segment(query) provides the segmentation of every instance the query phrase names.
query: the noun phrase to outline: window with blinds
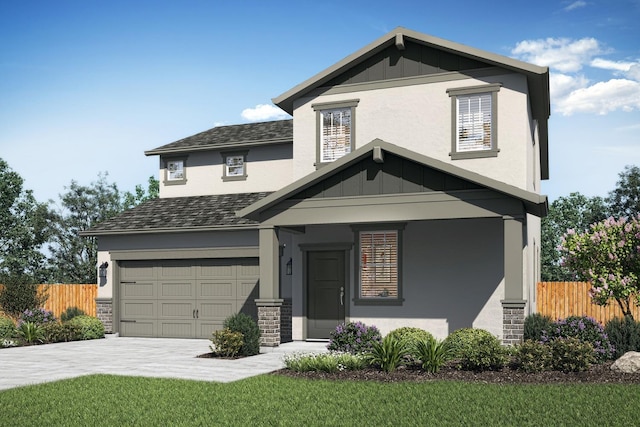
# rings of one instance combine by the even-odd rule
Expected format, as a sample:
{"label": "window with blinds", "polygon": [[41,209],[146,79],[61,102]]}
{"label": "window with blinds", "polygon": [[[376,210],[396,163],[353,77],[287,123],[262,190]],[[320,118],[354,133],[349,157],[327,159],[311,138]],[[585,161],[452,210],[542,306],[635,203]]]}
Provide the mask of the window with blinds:
{"label": "window with blinds", "polygon": [[343,108],[337,109],[325,110],[321,112],[322,122],[320,152],[320,162],[331,162],[351,152],[351,131],[352,125],[351,108]]}
{"label": "window with blinds", "polygon": [[364,231],[360,232],[360,298],[398,298],[398,231]]}
{"label": "window with blinds", "polygon": [[469,151],[488,150],[492,149],[492,97],[491,93],[462,96],[457,96],[457,115],[458,119],[457,128],[457,152]]}

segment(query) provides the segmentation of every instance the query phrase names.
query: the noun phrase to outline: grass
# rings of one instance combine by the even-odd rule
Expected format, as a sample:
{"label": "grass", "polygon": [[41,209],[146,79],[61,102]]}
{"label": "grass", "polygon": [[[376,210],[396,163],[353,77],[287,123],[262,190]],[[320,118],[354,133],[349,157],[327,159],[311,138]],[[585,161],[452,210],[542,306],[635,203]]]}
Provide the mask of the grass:
{"label": "grass", "polygon": [[253,426],[296,425],[372,426],[381,425],[516,425],[520,426],[535,425],[634,425],[637,421],[637,408],[640,403],[640,385],[512,385],[472,384],[460,382],[394,383],[307,380],[265,375],[227,384],[190,381],[99,375],[93,375],[74,379],[8,390],[0,392],[0,426],[54,425],[131,426],[249,425]]}

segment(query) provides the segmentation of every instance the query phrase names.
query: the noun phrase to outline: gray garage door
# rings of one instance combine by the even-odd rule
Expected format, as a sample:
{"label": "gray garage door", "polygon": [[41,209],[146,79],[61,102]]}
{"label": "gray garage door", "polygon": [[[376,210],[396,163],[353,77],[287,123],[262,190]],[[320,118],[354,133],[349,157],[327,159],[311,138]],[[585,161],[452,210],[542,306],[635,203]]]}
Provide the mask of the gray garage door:
{"label": "gray garage door", "polygon": [[195,338],[210,338],[213,331],[220,329],[225,318],[240,311],[257,319],[257,311],[254,300],[257,298],[259,273],[258,260],[254,258],[242,259],[178,260],[146,261],[121,261],[119,267],[119,303],[120,336]]}

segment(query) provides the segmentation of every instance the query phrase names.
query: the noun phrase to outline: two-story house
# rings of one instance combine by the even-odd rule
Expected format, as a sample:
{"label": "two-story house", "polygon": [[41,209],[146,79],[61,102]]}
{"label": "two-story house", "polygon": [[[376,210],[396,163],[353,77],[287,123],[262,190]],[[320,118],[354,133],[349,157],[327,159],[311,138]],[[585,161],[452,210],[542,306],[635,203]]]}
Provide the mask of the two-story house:
{"label": "two-story house", "polygon": [[547,197],[540,195],[540,180],[548,178],[549,69],[400,28],[396,29],[272,100],[294,118],[290,120],[217,127],[146,152],[159,158],[161,187],[159,199],[144,203],[85,232],[99,238],[99,264],[103,266],[98,299],[99,314],[108,327],[124,336],[175,337],[209,337],[227,316],[242,310],[258,319],[265,346],[290,340],[325,339],[340,321],[359,320],[378,327],[383,334],[402,325],[420,327],[440,338],[461,327],[485,328],[510,344],[521,339],[524,316],[534,310],[535,284],[539,278],[540,218],[547,214]]}

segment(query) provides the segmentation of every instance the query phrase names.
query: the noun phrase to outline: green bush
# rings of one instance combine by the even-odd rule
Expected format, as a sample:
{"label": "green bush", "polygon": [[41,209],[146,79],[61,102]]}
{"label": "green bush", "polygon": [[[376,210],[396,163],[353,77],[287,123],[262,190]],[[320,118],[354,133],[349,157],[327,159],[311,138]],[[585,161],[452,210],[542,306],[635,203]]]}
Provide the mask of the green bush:
{"label": "green bush", "polygon": [[34,308],[32,309],[26,309],[20,316],[18,320],[18,325],[29,322],[41,325],[51,322],[55,322],[56,320],[54,314],[50,311],[43,308]]}
{"label": "green bush", "polygon": [[450,349],[452,358],[456,358],[458,359],[464,356],[467,352],[471,350],[474,344],[474,341],[482,337],[496,338],[496,337],[486,330],[473,328],[463,328],[455,331],[448,336],[445,340],[446,344]]}
{"label": "green bush", "polygon": [[86,314],[83,310],[79,308],[74,306],[75,307],[69,307],[61,314],[60,319],[63,322],[69,321],[75,317],[83,315],[87,315]]}
{"label": "green bush", "polygon": [[43,330],[42,326],[36,323],[30,322],[24,322],[18,326],[18,336],[23,339],[26,343],[31,344],[42,343],[44,338],[43,337]]}
{"label": "green bush", "polygon": [[249,316],[243,313],[238,313],[227,318],[223,323],[223,328],[226,328],[234,332],[240,332],[243,336],[243,344],[240,350],[239,354],[243,356],[250,356],[259,354],[260,350],[260,331],[256,322]]}
{"label": "green bush", "polygon": [[15,324],[12,319],[4,316],[0,316],[0,340],[14,338],[17,332]]}
{"label": "green bush", "polygon": [[353,354],[367,353],[372,349],[373,343],[381,341],[382,337],[377,327],[365,325],[364,323],[358,321],[339,324],[334,331],[330,331],[330,341],[327,347],[329,351],[345,352]]}
{"label": "green bush", "polygon": [[223,357],[235,357],[240,351],[244,342],[242,333],[225,328],[226,329],[217,330],[213,332],[211,340],[212,344],[210,347],[213,353]]}
{"label": "green bush", "polygon": [[605,332],[610,342],[615,348],[615,358],[619,358],[628,351],[640,351],[640,322],[636,321],[632,318],[628,316],[624,318],[612,318],[605,326]]}
{"label": "green bush", "polygon": [[373,342],[371,350],[363,355],[368,364],[379,366],[384,372],[393,372],[403,363],[403,359],[409,351],[409,347],[406,341],[399,340],[392,336],[388,335],[380,342]]}
{"label": "green bush", "polygon": [[412,353],[421,363],[422,369],[430,373],[434,373],[438,372],[443,364],[451,358],[451,353],[450,349],[446,343],[437,340],[432,336],[424,340],[418,340],[413,346]]}
{"label": "green bush", "polygon": [[396,339],[405,342],[409,348],[411,358],[415,359],[419,359],[413,352],[417,343],[421,341],[426,341],[433,338],[432,334],[425,330],[419,328],[413,327],[402,327],[394,330],[390,332],[387,336],[392,336]]}
{"label": "green bush", "polygon": [[4,287],[0,289],[0,307],[5,314],[14,318],[18,318],[25,310],[34,309],[43,306],[48,297],[47,292],[38,292],[38,285],[33,283],[33,281],[28,275],[8,275],[4,277]]}
{"label": "green bush", "polygon": [[552,354],[551,347],[538,341],[530,340],[526,340],[516,348],[514,356],[514,364],[516,368],[525,372],[532,373],[545,371],[551,369],[552,365]]}
{"label": "green bush", "polygon": [[44,343],[68,342],[73,341],[82,340],[83,334],[82,327],[81,325],[67,322],[63,323],[55,322],[50,322],[42,325]]}
{"label": "green bush", "polygon": [[565,338],[572,337],[591,344],[596,361],[600,362],[614,358],[615,351],[608,338],[603,326],[593,318],[585,316],[571,316],[554,322],[551,328],[543,333],[541,339],[542,342],[549,342],[557,338]]}
{"label": "green bush", "polygon": [[83,316],[78,316],[65,323],[78,326],[81,330],[80,337],[81,340],[86,340],[103,338],[105,333],[104,325],[98,318],[90,316],[82,315]]}
{"label": "green bush", "polygon": [[543,315],[539,313],[534,313],[529,315],[525,318],[524,325],[524,333],[523,340],[527,340],[540,341],[544,331],[550,329],[553,324],[553,321],[551,317],[547,315]]}
{"label": "green bush", "polygon": [[464,370],[481,371],[502,369],[505,365],[507,361],[507,350],[501,344],[500,340],[496,337],[490,334],[477,334],[472,340],[469,347],[466,348],[460,359],[459,368]]}
{"label": "green bush", "polygon": [[574,337],[562,337],[552,340],[550,344],[552,355],[552,369],[567,372],[578,372],[588,370],[596,360],[593,347],[589,342],[586,342]]}
{"label": "green bush", "polygon": [[296,372],[307,372],[314,371],[331,373],[335,372],[349,370],[358,370],[364,368],[366,364],[363,356],[346,353],[328,352],[330,353],[297,353],[285,355],[284,360],[285,368],[289,369]]}

